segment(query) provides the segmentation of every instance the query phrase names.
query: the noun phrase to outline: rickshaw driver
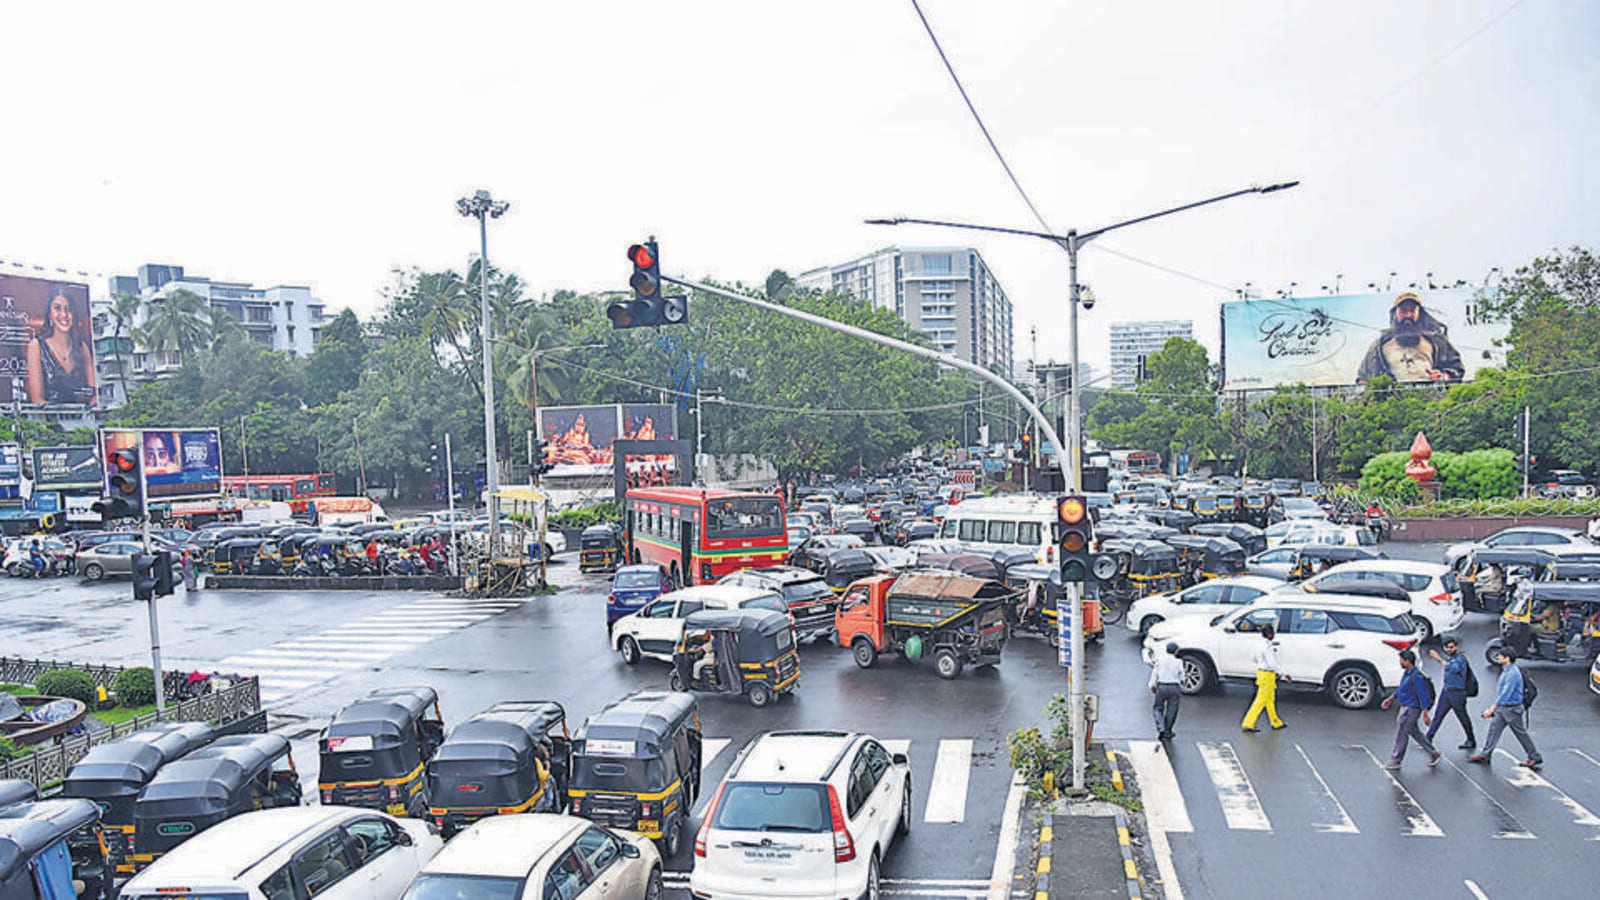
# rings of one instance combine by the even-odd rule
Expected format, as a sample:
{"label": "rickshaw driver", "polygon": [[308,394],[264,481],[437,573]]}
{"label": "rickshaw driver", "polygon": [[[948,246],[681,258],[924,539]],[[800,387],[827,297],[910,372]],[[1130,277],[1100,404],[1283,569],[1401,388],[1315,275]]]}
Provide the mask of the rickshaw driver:
{"label": "rickshaw driver", "polygon": [[1503,574],[1499,566],[1491,563],[1483,568],[1478,574],[1474,582],[1474,587],[1479,596],[1490,593],[1495,594],[1503,593],[1505,586]]}
{"label": "rickshaw driver", "polygon": [[716,662],[712,636],[709,632],[699,636],[699,656],[694,662],[691,668],[691,682],[706,683],[703,673],[708,669],[714,672]]}

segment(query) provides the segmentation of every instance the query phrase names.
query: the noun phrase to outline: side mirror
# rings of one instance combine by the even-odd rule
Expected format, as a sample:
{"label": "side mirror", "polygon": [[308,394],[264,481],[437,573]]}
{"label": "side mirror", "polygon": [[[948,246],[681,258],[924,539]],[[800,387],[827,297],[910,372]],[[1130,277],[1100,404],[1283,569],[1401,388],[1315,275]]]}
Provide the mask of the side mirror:
{"label": "side mirror", "polygon": [[908,755],[904,753],[892,753],[891,758],[892,762],[897,765],[909,765]]}
{"label": "side mirror", "polygon": [[640,858],[641,852],[638,846],[628,841],[622,841],[619,846],[620,850],[620,854],[623,858],[634,859]]}
{"label": "side mirror", "polygon": [[415,845],[415,840],[409,832],[402,831],[398,840],[399,845],[409,847]]}

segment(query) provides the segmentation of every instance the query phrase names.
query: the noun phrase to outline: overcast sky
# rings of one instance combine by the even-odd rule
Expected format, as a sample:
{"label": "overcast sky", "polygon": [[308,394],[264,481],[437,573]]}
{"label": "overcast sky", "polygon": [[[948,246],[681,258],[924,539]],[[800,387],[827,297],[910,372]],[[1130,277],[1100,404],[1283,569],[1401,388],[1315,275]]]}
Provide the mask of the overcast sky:
{"label": "overcast sky", "polygon": [[[1039,325],[1039,358],[1065,359],[1065,254],[1045,241],[860,224],[866,216],[903,215],[1036,227],[947,76],[909,0],[459,3],[290,3],[152,4],[9,3],[0,15],[8,87],[0,184],[0,259],[111,275],[150,261],[183,264],[193,274],[265,284],[310,282],[330,305],[372,313],[395,267],[462,267],[478,248],[474,225],[454,212],[455,197],[485,186],[514,206],[490,231],[490,259],[521,274],[537,292],[623,288],[628,243],[657,234],[667,272],[759,283],[776,266],[794,273],[889,245],[975,244],[1014,301],[1018,360],[1029,358],[1029,326]],[[1296,191],[1239,200],[1118,233],[1105,245],[1193,277],[1169,274],[1090,248],[1081,272],[1100,300],[1085,320],[1084,359],[1103,367],[1110,321],[1188,317],[1215,351],[1218,303],[1243,284],[1313,293],[1342,273],[1346,290],[1377,280],[1469,279],[1599,235],[1600,4],[1578,0],[1437,0],[1433,2],[923,2],[923,7],[1002,151],[1053,229],[1084,229],[1255,183],[1302,179]]]}

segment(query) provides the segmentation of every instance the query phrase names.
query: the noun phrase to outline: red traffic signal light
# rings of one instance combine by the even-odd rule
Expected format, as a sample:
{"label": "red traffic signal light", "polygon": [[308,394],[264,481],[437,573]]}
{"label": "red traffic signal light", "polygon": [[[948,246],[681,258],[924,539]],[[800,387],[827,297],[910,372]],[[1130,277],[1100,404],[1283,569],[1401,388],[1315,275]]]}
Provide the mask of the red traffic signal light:
{"label": "red traffic signal light", "polygon": [[111,457],[111,462],[116,469],[122,472],[130,472],[136,470],[138,461],[135,450],[125,448],[114,451]]}
{"label": "red traffic signal light", "polygon": [[660,292],[660,279],[658,251],[655,242],[651,241],[644,244],[636,244],[629,247],[628,257],[635,268],[629,282],[638,299],[646,299],[658,296]]}
{"label": "red traffic signal light", "polygon": [[656,258],[652,246],[636,244],[630,247],[628,253],[629,259],[637,268],[653,268],[656,264]]}

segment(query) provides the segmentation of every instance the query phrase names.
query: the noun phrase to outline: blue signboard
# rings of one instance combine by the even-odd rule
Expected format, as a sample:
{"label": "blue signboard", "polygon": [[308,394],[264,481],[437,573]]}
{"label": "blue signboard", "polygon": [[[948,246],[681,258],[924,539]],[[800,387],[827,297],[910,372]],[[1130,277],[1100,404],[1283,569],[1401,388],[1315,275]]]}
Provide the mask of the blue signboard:
{"label": "blue signboard", "polygon": [[1071,667],[1071,619],[1070,612],[1063,608],[1064,595],[1057,598],[1058,638],[1058,662],[1063,667]]}
{"label": "blue signboard", "polygon": [[24,508],[34,512],[43,513],[58,513],[62,511],[61,495],[57,492],[35,492],[25,504]]}

